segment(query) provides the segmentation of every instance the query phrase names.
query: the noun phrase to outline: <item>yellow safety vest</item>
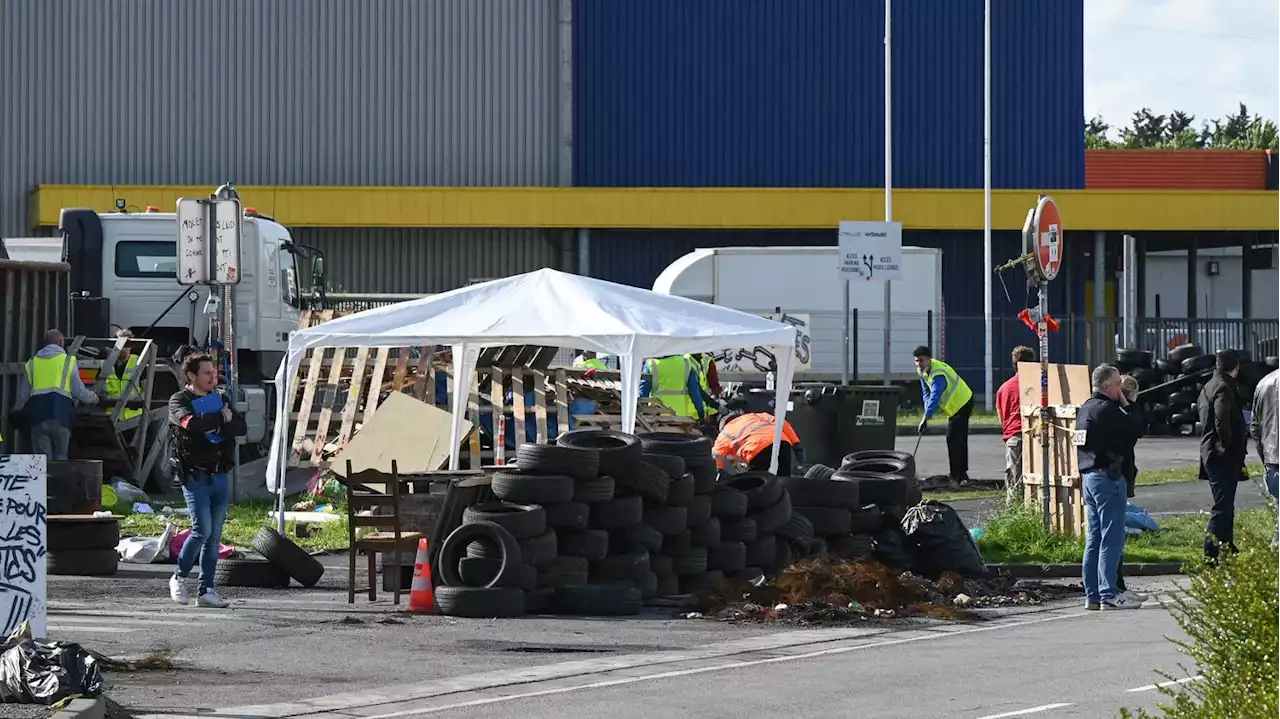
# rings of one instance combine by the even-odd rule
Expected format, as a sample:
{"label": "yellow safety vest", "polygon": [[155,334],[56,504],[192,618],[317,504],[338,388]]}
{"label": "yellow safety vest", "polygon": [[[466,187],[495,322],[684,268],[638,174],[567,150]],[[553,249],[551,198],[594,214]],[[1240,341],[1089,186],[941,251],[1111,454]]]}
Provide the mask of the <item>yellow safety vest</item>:
{"label": "yellow safety vest", "polygon": [[46,358],[34,357],[28,360],[25,369],[32,397],[47,394],[57,394],[73,400],[72,388],[72,373],[78,373],[78,364],[75,357],[65,354]]}
{"label": "yellow safety vest", "polygon": [[665,358],[648,360],[646,364],[648,371],[651,376],[650,395],[672,410],[676,415],[691,418],[697,418],[697,411],[692,399],[689,395],[688,384],[689,373],[693,370],[692,364],[686,356],[670,356]]}
{"label": "yellow safety vest", "polygon": [[584,369],[607,370],[608,366],[604,361],[597,358],[591,358],[589,359],[580,359],[575,362],[575,368]]}
{"label": "yellow safety vest", "polygon": [[[117,375],[114,367],[109,369],[105,382],[106,395],[110,399],[118,399],[123,393],[125,388],[128,384],[128,378],[138,363],[138,355],[131,355],[128,359],[122,375]],[[133,408],[126,408],[121,411],[120,419],[125,420],[142,415],[142,410]],[[109,415],[114,412],[114,407],[109,407],[104,410]]]}
{"label": "yellow safety vest", "polygon": [[[711,396],[708,377],[710,366],[712,359],[709,354],[703,353],[700,358],[695,358],[691,355],[684,355],[690,362],[697,375],[700,386],[707,396]],[[718,410],[711,406],[704,403],[704,414],[709,417],[718,414]]]}
{"label": "yellow safety vest", "polygon": [[[967,384],[958,375],[953,368],[941,360],[933,359],[931,363],[931,373],[937,373],[944,377],[947,386],[939,402],[939,411],[945,416],[952,416],[957,412],[972,398],[973,394]],[[917,373],[927,386],[931,376],[917,369]]]}

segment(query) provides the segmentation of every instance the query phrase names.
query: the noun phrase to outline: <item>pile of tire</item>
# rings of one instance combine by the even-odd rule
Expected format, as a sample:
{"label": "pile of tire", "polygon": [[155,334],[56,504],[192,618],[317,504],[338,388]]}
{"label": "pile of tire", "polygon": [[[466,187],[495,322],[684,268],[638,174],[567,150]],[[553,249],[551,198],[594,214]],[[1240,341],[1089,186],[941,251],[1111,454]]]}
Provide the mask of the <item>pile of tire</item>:
{"label": "pile of tire", "polygon": [[120,540],[119,522],[117,517],[94,517],[90,515],[54,515],[46,518],[47,544],[47,574],[52,575],[75,576],[111,576],[116,574],[118,566],[117,546]]}
{"label": "pile of tire", "polygon": [[292,580],[307,588],[317,586],[324,573],[324,566],[306,550],[270,527],[262,527],[252,540],[252,547],[261,557],[244,557],[219,560],[213,583],[222,586],[260,588],[287,588]]}
{"label": "pile of tire", "polygon": [[914,456],[903,452],[870,450],[851,454],[845,457],[839,469],[819,464],[811,466],[803,477],[793,477],[786,482],[793,506],[794,518],[778,533],[790,541],[793,554],[798,558],[829,554],[848,559],[876,558],[891,564],[900,564],[901,520],[907,508],[919,503],[922,495],[916,476]]}
{"label": "pile of tire", "polygon": [[[1147,433],[1153,435],[1195,433],[1198,420],[1198,397],[1215,364],[1215,356],[1195,344],[1183,344],[1172,348],[1164,358],[1153,358],[1153,353],[1144,350],[1124,349],[1117,350],[1114,366],[1137,380],[1142,391],[1139,406],[1147,423]],[[1243,350],[1237,350],[1241,357],[1241,367],[1238,379],[1244,403],[1250,402],[1254,388],[1263,377],[1277,367],[1277,358],[1273,356],[1257,362]],[[1162,388],[1155,392],[1147,391],[1157,387]]]}

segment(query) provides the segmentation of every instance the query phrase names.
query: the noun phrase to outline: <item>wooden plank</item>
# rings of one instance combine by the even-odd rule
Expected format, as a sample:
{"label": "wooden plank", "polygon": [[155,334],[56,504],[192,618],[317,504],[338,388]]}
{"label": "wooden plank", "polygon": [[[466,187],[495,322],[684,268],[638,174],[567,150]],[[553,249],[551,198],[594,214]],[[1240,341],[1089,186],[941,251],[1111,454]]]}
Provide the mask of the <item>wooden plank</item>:
{"label": "wooden plank", "polygon": [[404,386],[407,370],[410,352],[410,348],[405,347],[397,350],[398,355],[396,361],[392,381],[392,391],[401,392]]}
{"label": "wooden plank", "polygon": [[[303,391],[299,414],[304,417],[310,414],[320,374],[319,362],[322,358],[323,350],[313,350],[313,355],[308,371],[308,377],[312,378]],[[301,448],[309,429],[309,422],[301,419],[296,426],[291,451],[291,462],[295,462],[300,458]]]}
{"label": "wooden plank", "polygon": [[[327,377],[327,382],[316,391],[320,395],[321,409],[320,416],[317,421],[314,437],[314,441],[310,460],[314,466],[319,463],[324,445],[328,443],[329,437],[329,426],[332,419],[332,411],[337,399],[338,386],[343,368],[343,362],[335,361],[331,364]],[[342,347],[324,351],[332,351],[336,357],[341,357],[345,355],[345,351]],[[358,365],[353,371],[357,374],[362,373],[363,367]],[[339,436],[337,441],[342,442],[343,438]]]}
{"label": "wooden plank", "polygon": [[511,372],[513,401],[513,416],[515,424],[515,442],[517,446],[525,442],[527,437],[525,395],[525,373],[521,370],[514,370]]}
{"label": "wooden plank", "polygon": [[351,437],[357,412],[360,404],[360,393],[363,383],[365,374],[363,370],[368,361],[370,348],[366,347],[359,347],[353,364],[356,369],[353,373],[342,412],[339,433],[339,452],[344,447]]}
{"label": "wooden plank", "polygon": [[491,375],[490,404],[490,413],[493,431],[493,442],[494,464],[505,465],[505,405],[504,380],[505,370],[494,368]]}
{"label": "wooden plank", "polygon": [[413,396],[420,401],[435,406],[435,389],[434,376],[432,372],[432,361],[433,353],[423,346],[420,351],[415,367],[414,386]]}
{"label": "wooden plank", "polygon": [[549,443],[547,419],[547,374],[539,370],[532,370],[531,374],[534,384],[535,405],[534,409],[536,426],[536,442],[540,444]]}
{"label": "wooden plank", "polygon": [[556,401],[558,428],[561,433],[571,431],[571,419],[569,411],[569,389],[565,371],[558,368],[555,372],[555,382],[554,389],[556,396]]}
{"label": "wooden plank", "polygon": [[366,418],[374,413],[379,405],[382,386],[388,360],[389,348],[371,348],[374,353],[374,366],[369,384],[364,414]]}
{"label": "wooden plank", "polygon": [[[479,379],[478,374],[473,380],[469,395],[469,415],[475,427],[469,434],[469,468],[478,470],[482,464],[480,440],[482,427],[481,420],[481,409],[479,403]],[[458,451],[456,447],[450,451]]]}

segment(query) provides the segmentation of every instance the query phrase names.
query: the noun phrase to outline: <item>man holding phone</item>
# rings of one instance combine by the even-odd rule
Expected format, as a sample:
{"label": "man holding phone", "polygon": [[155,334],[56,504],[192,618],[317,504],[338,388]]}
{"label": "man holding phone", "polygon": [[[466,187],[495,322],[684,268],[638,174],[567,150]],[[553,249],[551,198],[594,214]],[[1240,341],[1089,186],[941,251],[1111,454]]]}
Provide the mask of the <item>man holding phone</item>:
{"label": "man holding phone", "polygon": [[229,606],[213,586],[221,535],[229,504],[229,471],[233,465],[234,440],[248,431],[244,419],[232,409],[228,398],[218,390],[218,372],[213,358],[209,354],[195,353],[185,357],[182,364],[187,385],[171,397],[169,403],[170,453],[194,525],[178,555],[178,569],[170,579],[171,599],[180,604],[187,604],[189,599],[185,581],[199,557],[201,569],[197,603],[201,607],[222,608]]}

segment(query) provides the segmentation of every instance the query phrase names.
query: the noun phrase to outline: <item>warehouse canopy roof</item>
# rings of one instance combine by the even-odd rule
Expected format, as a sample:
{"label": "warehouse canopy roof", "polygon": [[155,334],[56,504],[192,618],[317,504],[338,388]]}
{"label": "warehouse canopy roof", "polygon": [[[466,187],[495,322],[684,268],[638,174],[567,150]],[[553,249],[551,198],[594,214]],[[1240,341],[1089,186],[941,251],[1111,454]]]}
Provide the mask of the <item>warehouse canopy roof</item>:
{"label": "warehouse canopy roof", "polygon": [[[778,362],[776,376],[778,424],[775,443],[779,439],[794,370],[796,329],[792,326],[720,306],[544,268],[534,272],[466,287],[429,297],[363,311],[295,332],[290,336],[288,356],[276,375],[277,387],[287,387],[300,366],[304,351],[312,348],[366,346],[396,347],[429,344],[453,345],[455,387],[469,387],[481,348],[510,345],[542,345],[591,350],[619,357],[622,383],[622,422],[624,431],[634,431],[639,380],[645,358],[758,346],[773,350]],[[452,468],[456,467],[468,392],[455,390]],[[267,475],[273,485],[282,465],[288,423],[276,422],[275,448]],[[284,393],[278,393],[280,416],[285,416]]]}

